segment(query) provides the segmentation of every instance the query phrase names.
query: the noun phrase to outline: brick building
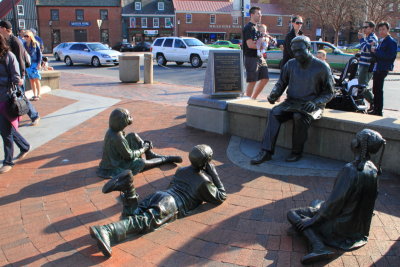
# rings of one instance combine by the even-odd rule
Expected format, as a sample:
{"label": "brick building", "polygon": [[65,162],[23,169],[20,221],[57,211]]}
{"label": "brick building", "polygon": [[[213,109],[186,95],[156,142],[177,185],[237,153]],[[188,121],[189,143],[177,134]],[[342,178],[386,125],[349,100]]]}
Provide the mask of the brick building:
{"label": "brick building", "polygon": [[[50,51],[56,45],[61,42],[77,41],[100,42],[105,43],[110,45],[114,45],[122,39],[121,28],[121,4],[119,0],[99,1],[95,0],[37,0],[37,11],[39,23],[39,29],[41,37],[45,44],[45,50]],[[98,20],[102,20],[99,28]]]}
{"label": "brick building", "polygon": [[170,36],[174,35],[174,9],[172,0],[123,0],[122,4],[123,38],[130,42],[152,41],[159,36]]}

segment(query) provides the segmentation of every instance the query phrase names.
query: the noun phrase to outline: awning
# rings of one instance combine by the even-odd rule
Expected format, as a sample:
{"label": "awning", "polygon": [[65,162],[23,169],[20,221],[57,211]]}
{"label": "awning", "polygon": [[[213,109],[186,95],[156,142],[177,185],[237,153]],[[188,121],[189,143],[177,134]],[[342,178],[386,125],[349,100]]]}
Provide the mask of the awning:
{"label": "awning", "polygon": [[207,33],[216,34],[214,33],[226,34],[226,32],[222,32],[214,31],[216,32],[212,31],[185,31],[188,33]]}

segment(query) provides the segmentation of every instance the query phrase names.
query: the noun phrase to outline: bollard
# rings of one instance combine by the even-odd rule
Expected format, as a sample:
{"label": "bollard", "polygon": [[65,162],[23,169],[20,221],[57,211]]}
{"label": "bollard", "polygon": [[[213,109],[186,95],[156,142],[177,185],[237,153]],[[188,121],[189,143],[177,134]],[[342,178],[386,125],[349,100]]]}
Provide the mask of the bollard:
{"label": "bollard", "polygon": [[153,84],[153,56],[150,52],[149,54],[144,54],[144,83],[147,84]]}
{"label": "bollard", "polygon": [[121,82],[138,82],[140,79],[140,57],[138,56],[133,56],[121,55],[123,56],[119,56],[119,77]]}

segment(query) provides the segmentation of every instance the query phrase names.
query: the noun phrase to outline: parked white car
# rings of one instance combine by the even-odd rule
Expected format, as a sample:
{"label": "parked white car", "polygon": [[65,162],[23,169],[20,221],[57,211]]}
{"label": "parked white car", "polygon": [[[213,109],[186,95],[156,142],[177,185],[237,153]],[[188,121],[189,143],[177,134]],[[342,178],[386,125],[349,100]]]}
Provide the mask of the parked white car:
{"label": "parked white car", "polygon": [[75,63],[79,63],[90,64],[95,67],[98,67],[104,64],[112,64],[119,65],[119,56],[123,54],[117,51],[112,50],[101,43],[95,42],[83,42],[81,43],[76,43],[70,46],[70,48],[64,51],[65,54],[64,61],[67,66],[71,66]]}
{"label": "parked white car", "polygon": [[203,62],[207,62],[208,58],[209,51],[215,49],[211,47],[207,46],[199,40],[195,38],[191,37],[161,37],[156,39],[153,43],[151,47],[151,51],[153,55],[156,59],[158,64],[165,66],[168,61],[174,61],[177,65],[181,65],[185,62],[189,62],[193,67],[197,68],[202,66]]}
{"label": "parked white car", "polygon": [[64,51],[68,49],[73,44],[75,44],[75,42],[64,42],[57,45],[57,46],[53,48],[53,54],[56,61],[64,61]]}

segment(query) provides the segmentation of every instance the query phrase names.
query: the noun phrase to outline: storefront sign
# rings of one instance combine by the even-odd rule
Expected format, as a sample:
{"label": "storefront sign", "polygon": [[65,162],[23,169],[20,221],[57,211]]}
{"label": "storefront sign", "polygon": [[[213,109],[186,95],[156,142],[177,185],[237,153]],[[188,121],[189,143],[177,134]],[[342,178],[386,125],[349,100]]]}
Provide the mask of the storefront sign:
{"label": "storefront sign", "polygon": [[239,25],[215,25],[211,24],[210,23],[209,28],[227,29],[232,28],[241,28],[241,26]]}
{"label": "storefront sign", "polygon": [[144,34],[148,36],[153,36],[158,35],[158,30],[144,30]]}
{"label": "storefront sign", "polygon": [[87,27],[91,25],[92,24],[88,21],[71,21],[70,24],[70,26],[75,27]]}

